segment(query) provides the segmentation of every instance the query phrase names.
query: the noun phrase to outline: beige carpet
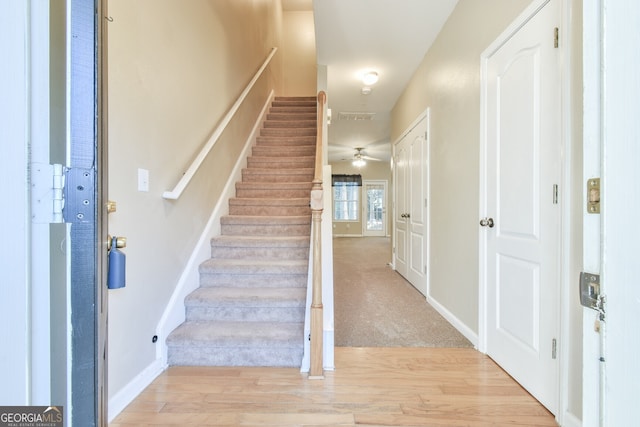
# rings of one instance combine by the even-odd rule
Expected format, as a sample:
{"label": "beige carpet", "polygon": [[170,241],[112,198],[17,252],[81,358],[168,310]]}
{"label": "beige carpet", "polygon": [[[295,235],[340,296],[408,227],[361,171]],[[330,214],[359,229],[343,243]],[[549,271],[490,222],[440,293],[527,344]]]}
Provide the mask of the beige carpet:
{"label": "beige carpet", "polygon": [[334,259],[335,333],[335,345],[342,347],[472,347],[472,344],[427,303],[425,297],[387,264],[391,261],[390,238],[374,237],[352,238],[333,238]]}

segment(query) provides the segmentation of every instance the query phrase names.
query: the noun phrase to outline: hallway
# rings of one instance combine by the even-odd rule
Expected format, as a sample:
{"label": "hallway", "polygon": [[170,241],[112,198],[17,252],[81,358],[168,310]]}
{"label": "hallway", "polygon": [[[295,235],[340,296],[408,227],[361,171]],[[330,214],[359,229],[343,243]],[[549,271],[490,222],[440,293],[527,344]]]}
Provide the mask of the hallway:
{"label": "hallway", "polygon": [[408,282],[388,265],[391,260],[391,240],[386,237],[342,237],[333,239],[334,258],[335,336],[336,347],[473,347],[471,343],[426,302],[424,297]]}

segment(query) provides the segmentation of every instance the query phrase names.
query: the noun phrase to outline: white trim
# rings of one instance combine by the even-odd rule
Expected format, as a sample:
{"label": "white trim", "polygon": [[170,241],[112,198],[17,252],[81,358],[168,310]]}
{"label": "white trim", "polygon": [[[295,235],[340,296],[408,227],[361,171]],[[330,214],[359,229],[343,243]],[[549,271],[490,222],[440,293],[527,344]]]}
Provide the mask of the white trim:
{"label": "white trim", "polygon": [[232,171],[204,229],[179,279],[172,295],[158,323],[157,330],[159,341],[156,351],[156,357],[163,360],[163,363],[167,364],[167,352],[166,339],[170,332],[185,321],[184,298],[199,286],[199,279],[198,264],[211,257],[211,249],[210,242],[212,237],[220,234],[220,217],[228,213],[228,199],[235,196],[235,183],[241,180],[242,168],[246,166],[246,160],[262,124],[274,95],[273,90],[268,97],[258,118]]}
{"label": "white trim", "polygon": [[560,424],[564,427],[582,427],[582,421],[574,415],[568,412],[564,412],[562,416],[562,421],[561,419]]}
{"label": "white trim", "polygon": [[477,334],[463,322],[441,304],[437,300],[430,296],[426,298],[427,303],[429,304],[441,315],[464,336],[477,348],[478,344],[478,334]]}
{"label": "white trim", "polygon": [[257,72],[215,130],[205,145],[198,154],[190,166],[176,185],[173,190],[164,192],[162,198],[175,200],[178,199],[197,171],[221,135],[260,76],[270,62],[277,50],[274,46],[261,67]]}
{"label": "white trim", "polygon": [[[583,46],[589,46],[593,48],[583,48],[583,136],[582,141],[583,159],[582,169],[583,184],[588,178],[601,177],[601,116],[602,112],[601,71],[601,1],[583,2]],[[594,331],[595,312],[587,308],[583,308],[583,348],[582,421],[585,427],[594,427],[600,424],[600,388],[599,369],[600,343],[599,334]],[[583,271],[600,274],[601,266],[600,215],[587,214],[585,209],[583,213],[582,245]],[[586,194],[583,194],[584,203],[586,203]]]}
{"label": "white trim", "polygon": [[0,221],[5,225],[5,243],[0,250],[0,257],[8,268],[3,268],[2,295],[0,302],[0,339],[5,347],[0,365],[0,400],[3,405],[31,405],[32,388],[31,343],[32,327],[31,323],[30,242],[30,225],[28,167],[30,113],[29,109],[30,81],[31,70],[30,65],[29,2],[16,2],[0,2],[0,50],[3,54],[3,64],[0,68],[0,91],[2,98],[0,105],[0,127],[3,133],[0,149],[3,165],[0,174],[1,181],[12,185],[5,185],[4,198],[12,207],[0,210]]}
{"label": "white trim", "polygon": [[143,370],[126,385],[109,399],[108,406],[108,421],[110,423],[147,387],[164,371],[165,367],[161,359],[156,359]]}

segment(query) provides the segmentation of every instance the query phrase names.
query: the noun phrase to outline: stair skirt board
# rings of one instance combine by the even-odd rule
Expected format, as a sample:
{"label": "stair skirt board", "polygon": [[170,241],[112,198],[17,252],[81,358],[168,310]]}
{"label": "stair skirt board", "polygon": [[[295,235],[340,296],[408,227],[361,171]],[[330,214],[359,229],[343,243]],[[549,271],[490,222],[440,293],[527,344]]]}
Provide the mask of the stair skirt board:
{"label": "stair skirt board", "polygon": [[185,321],[172,331],[166,339],[168,365],[215,366],[257,366],[300,367],[303,359],[311,226],[310,191],[314,175],[316,122],[316,97],[284,98],[275,97],[261,127],[256,133],[255,142],[235,185],[236,195],[228,198],[228,214],[219,216],[220,235],[213,237],[210,243],[210,258],[199,265],[199,286],[184,297]]}

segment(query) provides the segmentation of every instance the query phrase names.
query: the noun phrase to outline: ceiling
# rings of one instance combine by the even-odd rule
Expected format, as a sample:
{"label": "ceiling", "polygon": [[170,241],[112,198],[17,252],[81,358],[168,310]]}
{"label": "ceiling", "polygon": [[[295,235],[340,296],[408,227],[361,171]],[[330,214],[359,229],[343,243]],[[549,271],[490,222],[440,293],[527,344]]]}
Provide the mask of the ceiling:
{"label": "ceiling", "polygon": [[[318,64],[327,66],[328,84],[327,88],[328,106],[331,110],[331,121],[328,138],[330,162],[352,161],[358,147],[363,149],[365,158],[389,161],[391,153],[390,128],[390,114],[396,102],[455,6],[458,0],[282,0],[283,10],[314,10]],[[375,70],[379,76],[379,81],[371,87],[371,93],[363,96],[361,76],[365,70]]]}

